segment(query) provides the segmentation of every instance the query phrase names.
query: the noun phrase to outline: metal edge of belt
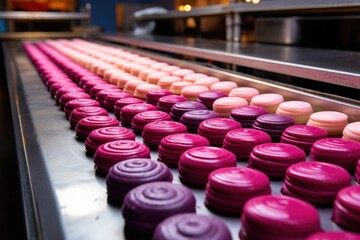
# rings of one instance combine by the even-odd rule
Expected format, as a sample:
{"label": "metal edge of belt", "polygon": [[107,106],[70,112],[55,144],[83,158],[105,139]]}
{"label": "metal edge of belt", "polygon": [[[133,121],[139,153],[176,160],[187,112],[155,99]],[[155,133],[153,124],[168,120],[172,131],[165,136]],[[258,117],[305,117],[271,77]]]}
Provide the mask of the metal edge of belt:
{"label": "metal edge of belt", "polygon": [[225,53],[210,49],[204,49],[174,44],[137,39],[134,37],[123,36],[104,34],[95,34],[90,36],[104,41],[110,41],[115,43],[119,43],[131,45],[135,47],[140,47],[160,51],[164,51],[169,53],[187,55],[207,59],[215,59],[220,62],[234,64],[239,66],[243,66],[261,70],[269,71],[269,69],[273,69],[270,72],[278,73],[312,80],[320,82],[330,83],[337,85],[354,88],[360,88],[359,86],[356,86],[355,82],[359,81],[359,76],[358,74],[341,71],[309,66],[305,65],[255,57],[238,54]]}
{"label": "metal edge of belt", "polygon": [[[63,226],[60,218],[59,207],[56,199],[55,194],[50,182],[50,178],[46,169],[45,161],[40,149],[38,140],[34,130],[33,125],[22,84],[20,83],[21,79],[19,72],[22,68],[17,63],[15,50],[10,41],[6,43],[2,43],[2,47],[4,51],[4,56],[6,71],[6,76],[9,88],[9,92],[16,146],[21,191],[23,206],[26,235],[27,239],[35,240],[42,239],[53,239],[57,240],[66,239]],[[27,141],[25,136],[29,136]]]}
{"label": "metal edge of belt", "polygon": [[[181,60],[153,53],[143,49],[139,50],[134,48],[135,47],[120,45],[116,42],[114,43],[106,42],[106,44],[116,46],[138,54],[147,56],[160,61],[164,61],[169,63],[178,65],[181,67],[189,68],[199,72],[215,76],[224,79],[233,81],[244,86],[257,88],[261,92],[271,91],[272,92],[281,94],[288,100],[300,100],[309,102],[313,107],[314,111],[330,110],[343,112],[348,115],[350,121],[360,121],[360,101],[345,99],[335,99],[335,96],[329,95],[325,96],[313,91],[304,91],[307,89],[303,89],[286,84],[275,83],[269,80],[237,72],[225,71],[222,69],[217,69],[201,65],[194,62]],[[101,43],[104,43],[102,38]]]}

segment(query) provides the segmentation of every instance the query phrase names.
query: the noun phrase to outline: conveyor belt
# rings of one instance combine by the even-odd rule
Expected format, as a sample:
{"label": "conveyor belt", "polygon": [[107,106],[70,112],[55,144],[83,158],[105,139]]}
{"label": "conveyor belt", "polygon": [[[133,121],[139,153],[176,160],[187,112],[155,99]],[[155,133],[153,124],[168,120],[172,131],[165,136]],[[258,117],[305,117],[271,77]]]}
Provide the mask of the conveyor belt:
{"label": "conveyor belt", "polygon": [[[21,169],[21,178],[27,179],[28,187],[23,185],[24,202],[25,206],[32,202],[32,221],[28,228],[33,231],[32,238],[55,239],[124,239],[123,230],[124,222],[119,209],[108,205],[106,192],[105,179],[94,174],[92,158],[86,156],[84,150],[84,143],[76,140],[74,131],[70,130],[69,124],[64,115],[54,103],[42,83],[33,66],[20,48],[19,43],[4,43],[5,55],[5,61],[9,61],[8,70],[13,73],[8,75],[11,88],[11,103],[17,110],[13,112],[13,117],[20,124],[16,127],[18,146],[18,152],[25,156],[19,163]],[[320,208],[319,212],[321,216],[321,224],[324,229],[339,229],[330,219],[332,208]],[[193,190],[197,200],[197,213],[204,214],[213,214],[204,207],[204,190]],[[221,217],[231,230],[234,239],[237,239],[237,235],[240,228],[240,222],[238,218],[229,218]],[[273,194],[280,194],[281,181],[271,183]],[[173,170],[174,182],[179,182],[177,171]],[[152,151],[152,158],[157,159],[157,152]],[[136,141],[141,141],[141,137],[137,137]]]}

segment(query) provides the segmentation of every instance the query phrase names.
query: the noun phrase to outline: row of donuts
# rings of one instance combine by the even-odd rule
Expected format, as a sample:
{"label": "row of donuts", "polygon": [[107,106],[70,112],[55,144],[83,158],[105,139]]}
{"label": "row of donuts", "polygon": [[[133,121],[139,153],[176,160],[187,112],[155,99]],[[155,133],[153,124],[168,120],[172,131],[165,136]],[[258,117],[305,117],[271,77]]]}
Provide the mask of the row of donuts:
{"label": "row of donuts", "polygon": [[[120,174],[109,175],[107,179],[108,193],[111,201],[119,198],[114,196],[123,194],[123,198],[128,195],[122,209],[123,215],[126,221],[125,228],[125,234],[128,239],[149,239],[153,234],[157,225],[164,220],[164,222],[157,227],[154,235],[154,239],[174,239],[175,237],[190,236],[194,238],[215,239],[231,239],[231,235],[226,225],[219,219],[215,217],[195,214],[195,198],[192,192],[186,187],[176,184],[172,184],[172,175],[169,169],[163,163],[156,161],[151,161],[149,149],[146,146],[131,140],[110,141],[111,146],[122,147],[124,155],[117,154],[117,158],[122,162],[111,168],[114,172],[121,170]],[[36,48],[32,45],[25,44],[24,47],[27,52],[37,67],[42,78],[45,84],[55,78],[60,82],[66,83],[62,80],[68,78],[59,69]],[[126,128],[118,127],[118,123],[112,127],[99,128],[94,131],[117,133],[113,136],[121,136],[127,139],[135,139],[135,135]],[[56,55],[52,56],[52,50],[41,44],[36,46],[54,58],[60,58]],[[121,173],[127,176],[123,179],[126,184],[115,184],[113,183],[121,181]],[[143,201],[139,203],[133,198],[139,195],[143,195]],[[174,231],[179,223],[181,226],[181,232]],[[71,101],[77,101],[81,99],[90,100],[87,98],[81,98],[72,100],[66,105],[71,104]],[[54,97],[58,96],[60,102],[63,97],[55,93]],[[131,189],[140,186],[131,193],[127,194]],[[110,166],[104,166],[106,172]],[[131,172],[132,179],[128,179]],[[77,134],[81,140],[82,135]],[[46,69],[41,67],[46,65]],[[61,58],[57,60],[65,60]],[[121,161],[125,159],[129,160]]]}
{"label": "row of donuts", "polygon": [[[198,86],[202,84],[211,84],[210,89],[215,92],[209,95],[204,96],[204,103],[209,100],[208,97],[213,98],[214,101],[219,98],[223,98],[214,104],[214,111],[223,116],[229,116],[231,109],[244,105],[248,103],[265,108],[268,113],[276,113],[292,117],[297,124],[306,124],[319,126],[325,129],[329,132],[329,136],[341,136],[343,130],[344,130],[344,137],[359,140],[360,133],[359,126],[360,123],[352,123],[344,129],[347,124],[347,115],[333,111],[318,112],[311,116],[313,110],[309,103],[302,101],[284,101],[284,98],[279,94],[270,93],[260,94],[257,89],[248,87],[238,87],[237,84],[231,81],[219,81],[218,78],[214,84],[214,77],[205,75],[201,73],[195,73],[191,70],[182,68],[162,62],[158,62],[152,59],[128,52],[120,49],[107,46],[102,46],[79,39],[71,41],[64,41],[60,45],[51,41],[50,43],[59,49],[75,61],[95,72],[106,80],[117,85],[118,87],[127,91],[124,83],[135,81],[142,85],[145,84],[151,88],[140,89],[142,93],[140,98],[144,99],[146,95],[144,91],[154,90],[150,85],[158,89],[159,85],[155,87],[154,78],[158,77],[156,81],[160,81],[162,75],[180,78],[182,82],[190,82]],[[184,95],[189,100],[196,100],[200,93],[209,91],[194,91],[192,96]],[[155,76],[150,77],[146,73],[152,70]],[[211,100],[207,106],[211,108],[213,104]],[[195,84],[198,79],[200,81],[199,85]],[[160,86],[163,89],[169,89],[168,87]],[[174,94],[179,94],[179,91],[173,91]],[[72,47],[78,51],[75,51],[69,47]],[[132,92],[136,95],[136,89]],[[139,71],[133,71],[134,68]],[[142,75],[141,71],[145,71]]]}
{"label": "row of donuts", "polygon": [[[289,101],[285,102],[282,96],[278,94],[263,94],[261,95],[255,95],[252,99],[262,96],[261,101],[258,99],[254,102],[259,105],[263,104],[270,99],[276,99],[275,105],[266,105],[266,109],[260,106],[248,105],[231,109],[231,118],[239,122],[245,127],[253,127],[269,134],[274,142],[280,141],[301,147],[308,154],[313,143],[318,140],[326,137],[326,133],[322,130],[318,128],[309,126],[297,125],[287,128],[295,123],[293,119],[305,123],[310,116],[312,116],[308,122],[319,123],[329,136],[339,136],[347,122],[347,116],[343,113],[327,111],[328,112],[318,112],[311,115],[312,111],[311,105],[305,102],[297,101]],[[200,111],[204,110],[204,106],[198,103],[186,101],[186,98],[174,95],[165,97],[157,104],[158,109],[170,113],[173,120],[178,121],[186,125],[189,132],[193,133],[197,133],[197,129],[201,122],[206,119],[221,116],[218,112]],[[345,168],[351,172],[355,170],[357,161],[360,157],[355,154],[344,160],[340,160],[338,156],[332,157],[330,151],[335,148],[340,151],[353,152],[357,145],[350,141],[337,139],[326,139],[318,143],[321,147],[314,148],[314,152],[309,155],[314,159],[322,159],[327,162],[337,164]],[[211,109],[212,104],[220,109],[226,109],[227,102],[237,102],[225,97],[225,92],[208,92],[200,93],[198,99],[202,104],[211,103],[206,107]],[[170,94],[170,92],[165,90],[151,90],[148,92],[151,97],[156,96]],[[209,137],[214,140],[210,143],[215,146],[222,146],[222,138],[216,137],[217,133]],[[356,133],[353,129],[358,130],[355,122],[346,126],[344,132]],[[86,47],[86,53],[93,54],[89,49],[95,44],[79,40],[83,45],[90,44],[90,47]],[[115,102],[115,115],[118,116],[120,107],[117,107]],[[274,111],[275,108],[278,114],[264,114],[268,111]],[[242,144],[236,144],[231,148],[236,149]],[[217,105],[217,101],[225,101],[221,104]],[[133,54],[134,60],[140,57]],[[104,71],[104,75],[113,68],[109,69]],[[151,101],[152,104],[156,104],[156,99]],[[90,69],[97,70],[91,64]],[[356,134],[349,134],[345,136],[356,136]],[[184,79],[190,75],[192,74],[184,75]],[[130,58],[126,53],[125,59]],[[199,133],[207,134],[200,130]],[[95,61],[94,66],[99,62]],[[67,41],[67,45],[75,45],[68,43]],[[100,47],[96,45],[96,50]],[[125,121],[130,125],[130,121]],[[152,66],[154,62],[150,61]],[[117,68],[116,71],[122,71]],[[328,127],[324,126],[328,123]],[[322,156],[326,156],[327,160]]]}

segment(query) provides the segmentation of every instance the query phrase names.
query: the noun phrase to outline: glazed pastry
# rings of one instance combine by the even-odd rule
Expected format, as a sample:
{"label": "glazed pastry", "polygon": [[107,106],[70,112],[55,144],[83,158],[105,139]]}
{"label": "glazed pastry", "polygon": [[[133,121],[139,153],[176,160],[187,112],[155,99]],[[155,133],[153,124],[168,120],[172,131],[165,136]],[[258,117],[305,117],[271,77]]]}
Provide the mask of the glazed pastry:
{"label": "glazed pastry", "polygon": [[198,131],[199,125],[205,120],[212,118],[219,118],[220,116],[216,113],[210,110],[194,110],[186,112],[185,112],[180,119],[180,123],[184,124],[186,126],[189,133],[197,133]]}
{"label": "glazed pastry", "polygon": [[258,196],[271,194],[270,180],[265,174],[257,170],[243,167],[226,167],[214,171],[209,175],[206,187],[205,200],[205,206],[209,209],[221,214],[240,216],[245,202],[254,197]]}
{"label": "glazed pastry", "polygon": [[196,101],[198,97],[201,93],[209,91],[209,88],[208,88],[204,86],[190,85],[191,86],[184,87],[181,91],[181,95],[185,97],[190,101]]}
{"label": "glazed pastry", "polygon": [[108,112],[104,109],[100,107],[80,107],[73,110],[70,115],[69,120],[71,128],[75,128],[79,121],[84,118],[86,117],[93,116],[109,116]]}
{"label": "glazed pastry", "polygon": [[139,113],[149,111],[154,111],[158,109],[153,105],[145,103],[140,103],[138,104],[132,104],[124,106],[121,110],[120,114],[121,124],[124,126],[131,126],[132,121],[135,115]]}
{"label": "glazed pastry", "polygon": [[157,149],[159,146],[162,139],[167,136],[172,134],[179,133],[186,133],[187,131],[186,126],[180,123],[172,121],[157,121],[149,123],[144,127],[142,135],[144,144],[148,146],[149,148],[153,149]]}
{"label": "glazed pastry", "polygon": [[157,225],[168,217],[182,213],[195,213],[195,208],[196,202],[194,194],[187,188],[181,185],[167,182],[155,182],[143,184],[129,191],[124,200],[122,210],[122,214],[125,220],[125,235],[127,239],[151,239]]}
{"label": "glazed pastry", "polygon": [[132,128],[135,134],[137,134],[141,135],[146,124],[156,121],[170,121],[171,119],[171,115],[165,112],[154,110],[151,111],[149,111],[141,112],[135,115],[132,120],[131,125]]}
{"label": "glazed pastry", "polygon": [[357,162],[360,158],[360,143],[349,139],[339,138],[325,138],[319,140],[314,143],[310,151],[309,157],[311,161],[317,161],[331,163],[342,167],[351,173],[355,172]]}
{"label": "glazed pastry", "polygon": [[98,101],[91,99],[76,99],[69,101],[65,106],[64,111],[67,119],[70,115],[73,110],[79,107],[100,107],[100,105]]}
{"label": "glazed pastry", "polygon": [[251,152],[254,147],[263,143],[271,143],[271,137],[266,133],[262,131],[254,129],[239,128],[230,131],[226,134],[223,143],[223,148],[228,150],[235,154],[238,160],[243,161],[247,161]]}
{"label": "glazed pastry", "polygon": [[171,182],[173,178],[171,172],[165,164],[146,158],[134,158],[125,160],[118,163],[111,167],[106,178],[106,182],[108,198],[109,202],[114,204],[121,205],[127,193],[134,188],[143,184],[147,183],[160,181]]}
{"label": "glazed pastry", "polygon": [[222,148],[207,146],[200,147],[195,147],[188,150],[183,153],[180,158],[178,166],[179,170],[179,178],[183,183],[191,186],[200,187],[204,188],[207,182],[208,177],[210,173],[217,169],[228,167],[232,167],[236,166],[236,158],[234,154],[227,150]]}
{"label": "glazed pastry", "polygon": [[268,113],[275,113],[278,107],[284,100],[283,96],[279,94],[271,93],[264,93],[266,94],[261,94],[254,96],[251,100],[250,104],[264,108]]}
{"label": "glazed pastry", "polygon": [[204,121],[200,123],[198,130],[198,134],[208,139],[209,140],[211,145],[214,146],[222,147],[225,136],[229,131],[234,129],[241,128],[241,124],[231,119],[223,118],[213,118],[205,120]]}
{"label": "glazed pastry", "polygon": [[259,91],[257,89],[250,87],[239,87],[232,89],[229,94],[230,97],[239,97],[243,98],[249,102],[251,102],[251,99],[255,96],[259,95]]}
{"label": "glazed pastry", "polygon": [[220,91],[207,91],[199,94],[198,97],[197,101],[201,102],[202,103],[210,110],[212,110],[213,105],[214,101],[218,99],[223,97],[227,97],[227,94],[224,93]]}
{"label": "glazed pastry", "polygon": [[213,216],[208,216],[191,213],[184,213],[182,214],[178,214],[171,217],[167,218],[159,224],[156,228],[153,238],[153,240],[162,240],[185,239],[224,240],[231,240],[232,238],[229,230],[225,224],[219,219]]}
{"label": "glazed pastry", "polygon": [[347,125],[346,126],[343,131],[343,138],[351,139],[356,141],[360,142],[360,122],[354,122]]}
{"label": "glazed pastry", "polygon": [[245,204],[241,218],[242,227],[238,237],[242,240],[259,239],[267,240],[274,239],[280,240],[291,239],[304,239],[310,234],[321,231],[319,215],[315,207],[308,203],[295,198],[284,196],[277,196],[267,195],[265,196],[255,197],[251,199]]}
{"label": "glazed pastry", "polygon": [[223,81],[216,83],[211,85],[211,86],[210,90],[215,91],[213,90],[220,91],[221,91],[228,95],[231,91],[233,89],[237,87],[237,83],[230,81]]}
{"label": "glazed pastry", "polygon": [[139,158],[150,158],[150,150],[146,146],[141,143],[137,142],[133,140],[117,140],[100,145],[97,149],[94,156],[94,161],[96,172],[102,174],[107,174],[110,168],[117,163],[128,159]]}
{"label": "glazed pastry", "polygon": [[252,128],[254,123],[258,117],[267,113],[267,112],[264,108],[256,106],[250,105],[244,105],[246,106],[239,107],[232,109],[232,110],[230,114],[230,118],[240,123],[241,123],[242,127],[245,128]]}
{"label": "glazed pastry", "polygon": [[287,168],[296,163],[305,161],[306,155],[304,151],[297,147],[289,144],[281,143],[266,143],[255,146],[249,156],[248,167],[256,169],[261,171],[266,174],[269,178],[274,179],[281,179],[285,177]]}
{"label": "glazed pastry", "polygon": [[213,107],[214,112],[218,113],[221,117],[228,117],[230,116],[231,112],[234,108],[240,107],[248,105],[248,103],[245,99],[238,97],[223,97],[214,101],[213,105],[212,109]]}
{"label": "glazed pastry", "polygon": [[277,114],[288,116],[294,119],[296,125],[297,124],[305,124],[309,121],[310,116],[313,112],[312,106],[307,102],[301,101],[288,101],[284,102],[281,102],[276,111]]}
{"label": "glazed pastry", "polygon": [[359,225],[360,227],[360,186],[350,186],[345,188],[344,188],[338,192],[334,205],[333,210],[332,219],[336,224],[345,229],[351,231],[360,232]]}
{"label": "glazed pastry", "polygon": [[344,129],[348,123],[348,117],[347,115],[340,112],[332,111],[320,111],[322,112],[317,112],[312,114],[309,120],[306,125],[310,125],[320,127],[324,129],[328,132],[329,137],[341,137]]}
{"label": "glazed pastry", "polygon": [[120,113],[122,108],[125,106],[133,104],[140,104],[145,102],[142,99],[131,97],[127,98],[123,98],[116,101],[114,107],[114,115],[118,118],[120,118]]}
{"label": "glazed pastry", "polygon": [[104,127],[108,127],[117,126],[119,125],[119,122],[115,119],[109,116],[91,116],[82,119],[79,121],[75,128],[76,135],[77,139],[81,140],[85,140],[93,130]]}
{"label": "glazed pastry", "polygon": [[175,103],[172,107],[170,113],[172,120],[179,122],[181,118],[184,113],[194,110],[206,110],[206,107],[202,103],[194,101],[185,101],[183,102]]}
{"label": "glazed pastry", "polygon": [[120,99],[132,97],[133,96],[129,94],[124,92],[120,92],[116,93],[111,93],[107,95],[106,96],[103,103],[106,110],[108,110],[110,112],[114,112],[114,106],[116,101]]}
{"label": "glazed pastry", "polygon": [[189,149],[196,147],[205,146],[209,146],[209,141],[205,138],[199,135],[186,133],[179,133],[177,134],[172,134],[165,137],[161,140],[158,150],[158,161],[160,161],[171,167],[178,167],[179,160],[182,153]]}
{"label": "glazed pastry", "polygon": [[289,167],[286,172],[286,177],[281,192],[285,195],[292,196],[314,204],[326,204],[333,203],[338,192],[340,190],[345,187],[350,186],[351,182],[351,176],[346,170],[338,166],[332,164],[319,162],[300,162]]}
{"label": "glazed pastry", "polygon": [[85,144],[86,153],[91,156],[93,156],[99,146],[105,143],[118,140],[135,140],[135,134],[131,131],[123,127],[117,126],[115,127],[106,127],[93,130],[86,139]]}
{"label": "glazed pastry", "polygon": [[151,90],[147,93],[146,98],[146,103],[151,104],[156,106],[160,98],[167,95],[171,95],[173,94],[172,91],[164,89],[160,89],[158,90]]}
{"label": "glazed pastry", "polygon": [[294,125],[285,129],[281,136],[281,142],[291,144],[296,146],[300,148],[305,151],[305,153],[309,154],[311,148],[314,142],[321,139],[326,138],[327,138],[328,134],[327,131],[321,128],[315,126],[305,125]]}
{"label": "glazed pastry", "polygon": [[295,123],[293,119],[287,116],[276,114],[263,114],[257,118],[253,125],[253,128],[256,129],[263,131],[269,134],[272,139],[273,142],[280,142],[281,136],[285,129],[290,126],[294,125]]}
{"label": "glazed pastry", "polygon": [[184,102],[188,100],[185,97],[177,95],[165,95],[167,96],[160,97],[158,101],[157,106],[158,110],[163,111],[169,113],[170,113],[171,109],[174,104],[180,102]]}

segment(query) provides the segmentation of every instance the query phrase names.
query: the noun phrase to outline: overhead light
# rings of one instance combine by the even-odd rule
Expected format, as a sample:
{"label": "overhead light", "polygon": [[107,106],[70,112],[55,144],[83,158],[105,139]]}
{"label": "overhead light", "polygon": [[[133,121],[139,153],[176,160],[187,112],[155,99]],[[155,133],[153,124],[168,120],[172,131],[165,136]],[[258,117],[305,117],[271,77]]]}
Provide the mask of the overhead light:
{"label": "overhead light", "polygon": [[184,5],[180,5],[178,8],[179,11],[184,12],[182,11],[188,12],[192,10],[192,8],[190,4],[186,4]]}
{"label": "overhead light", "polygon": [[192,8],[191,5],[187,4],[185,5],[184,6],[184,11],[188,12],[191,11]]}
{"label": "overhead light", "polygon": [[251,0],[253,4],[258,4],[260,1],[261,0]]}

